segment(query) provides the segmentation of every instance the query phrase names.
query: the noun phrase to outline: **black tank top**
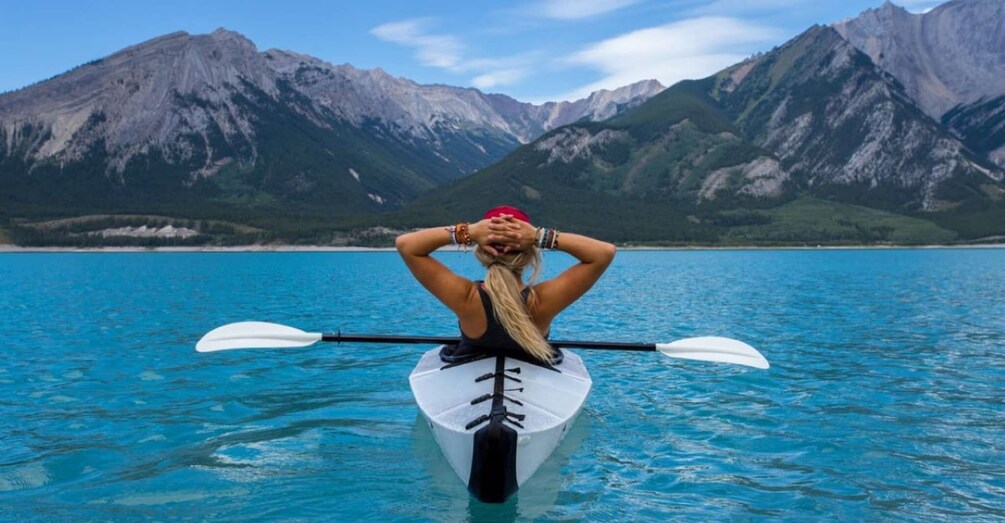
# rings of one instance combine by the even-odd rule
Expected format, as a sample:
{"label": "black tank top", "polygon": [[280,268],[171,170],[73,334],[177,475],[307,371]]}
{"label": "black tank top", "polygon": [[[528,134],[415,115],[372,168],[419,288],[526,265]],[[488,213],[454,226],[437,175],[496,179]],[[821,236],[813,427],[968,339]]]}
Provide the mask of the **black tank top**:
{"label": "black tank top", "polygon": [[[461,331],[460,336],[461,340],[458,345],[446,346],[442,349],[440,354],[441,360],[451,363],[489,352],[503,351],[508,352],[513,351],[515,356],[526,356],[531,358],[516,341],[509,334],[495,316],[493,305],[489,296],[482,286],[483,281],[475,281],[486,317],[486,330],[479,338],[472,338],[466,335]],[[554,350],[553,365],[561,362],[563,357],[561,351]],[[526,287],[521,293],[522,302],[526,305],[531,288]]]}
{"label": "black tank top", "polygon": [[[481,348],[504,349],[523,350],[520,346],[509,334],[495,316],[493,305],[489,296],[482,286],[482,282],[477,280],[476,285],[486,317],[486,329],[482,336],[475,338],[469,337],[461,331],[461,347],[472,348]],[[525,305],[529,295],[530,287],[523,290],[520,296]]]}

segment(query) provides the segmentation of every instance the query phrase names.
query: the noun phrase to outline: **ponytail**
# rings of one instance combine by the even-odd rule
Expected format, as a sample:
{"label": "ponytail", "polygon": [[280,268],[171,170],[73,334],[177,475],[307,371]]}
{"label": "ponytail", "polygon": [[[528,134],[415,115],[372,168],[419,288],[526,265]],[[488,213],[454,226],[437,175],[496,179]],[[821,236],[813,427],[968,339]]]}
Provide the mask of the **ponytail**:
{"label": "ponytail", "polygon": [[[533,273],[528,284],[534,283],[539,273],[540,267],[540,254],[536,246],[521,252],[509,253],[493,257],[477,246],[475,256],[488,268],[484,284],[484,288],[492,303],[495,317],[509,335],[529,354],[540,361],[550,363],[553,357],[553,351],[541,332],[533,322],[528,309],[521,296],[520,286],[523,269],[529,265],[533,266]],[[532,288],[530,300],[535,296]]]}

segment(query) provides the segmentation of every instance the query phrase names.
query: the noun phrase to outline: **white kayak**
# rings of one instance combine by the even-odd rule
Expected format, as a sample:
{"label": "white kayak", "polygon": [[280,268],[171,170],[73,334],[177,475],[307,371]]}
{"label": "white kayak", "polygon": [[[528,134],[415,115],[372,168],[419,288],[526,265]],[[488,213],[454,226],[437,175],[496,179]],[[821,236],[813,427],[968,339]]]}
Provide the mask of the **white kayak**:
{"label": "white kayak", "polygon": [[446,363],[440,359],[438,348],[426,352],[409,377],[410,385],[419,408],[428,422],[436,441],[453,469],[475,497],[482,501],[501,503],[518,490],[552,453],[568,432],[590,392],[592,381],[579,356],[566,350],[561,362],[550,367],[506,356],[488,356],[462,363]]}

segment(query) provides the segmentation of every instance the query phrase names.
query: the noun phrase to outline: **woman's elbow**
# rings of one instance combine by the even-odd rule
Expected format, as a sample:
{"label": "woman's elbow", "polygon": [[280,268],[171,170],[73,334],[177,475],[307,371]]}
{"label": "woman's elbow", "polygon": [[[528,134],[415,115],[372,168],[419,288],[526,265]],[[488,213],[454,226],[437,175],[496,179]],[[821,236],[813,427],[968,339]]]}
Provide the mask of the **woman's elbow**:
{"label": "woman's elbow", "polygon": [[602,246],[600,250],[600,260],[602,264],[606,266],[610,264],[613,260],[615,256],[617,251],[617,247],[613,244],[605,242],[602,242]]}
{"label": "woman's elbow", "polygon": [[410,237],[412,233],[403,233],[405,234],[398,235],[395,240],[395,247],[398,252],[403,254],[407,252],[411,243],[410,241]]}

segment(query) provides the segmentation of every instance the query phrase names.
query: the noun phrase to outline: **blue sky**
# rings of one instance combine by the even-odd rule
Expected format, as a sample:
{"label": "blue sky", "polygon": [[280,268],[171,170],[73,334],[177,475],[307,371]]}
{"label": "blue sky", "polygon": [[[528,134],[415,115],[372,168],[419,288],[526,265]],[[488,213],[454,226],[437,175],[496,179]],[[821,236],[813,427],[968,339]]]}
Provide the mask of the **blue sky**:
{"label": "blue sky", "polygon": [[[277,48],[312,55],[335,64],[349,63],[362,69],[376,68],[423,83],[439,83],[507,94],[523,101],[572,100],[599,88],[610,88],[653,77],[668,85],[685,78],[702,78],[757,52],[770,50],[814,24],[829,24],[881,5],[881,0],[520,0],[512,2],[360,0],[348,1],[294,0],[271,2],[223,0],[181,0],[166,2],[95,0],[87,2],[64,0],[0,0],[0,92],[16,89],[60,73],[75,66],[160,35],[180,30],[199,35],[221,27],[243,33],[261,49]],[[942,2],[929,0],[902,0],[894,3],[918,13]]]}

